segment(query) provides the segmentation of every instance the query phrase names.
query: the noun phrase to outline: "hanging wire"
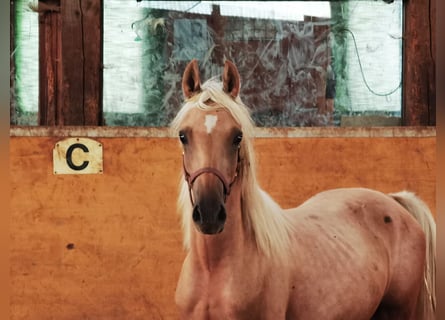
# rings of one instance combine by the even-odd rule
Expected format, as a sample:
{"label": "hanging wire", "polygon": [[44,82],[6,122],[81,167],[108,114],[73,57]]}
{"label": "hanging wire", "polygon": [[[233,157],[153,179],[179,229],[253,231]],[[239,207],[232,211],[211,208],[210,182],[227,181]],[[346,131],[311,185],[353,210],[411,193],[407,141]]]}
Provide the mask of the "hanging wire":
{"label": "hanging wire", "polygon": [[188,12],[200,4],[202,1],[197,1],[196,3],[189,8],[184,11],[187,12]]}
{"label": "hanging wire", "polygon": [[350,34],[353,40],[354,45],[356,54],[357,57],[360,70],[363,81],[367,89],[373,94],[377,96],[380,96],[385,97],[389,96],[401,88],[402,84],[402,79],[400,82],[397,87],[390,91],[385,93],[381,93],[377,92],[370,87],[366,79],[362,65],[360,56],[358,50],[356,39],[354,34],[350,29],[346,28],[342,28],[337,31],[342,32],[346,32]]}

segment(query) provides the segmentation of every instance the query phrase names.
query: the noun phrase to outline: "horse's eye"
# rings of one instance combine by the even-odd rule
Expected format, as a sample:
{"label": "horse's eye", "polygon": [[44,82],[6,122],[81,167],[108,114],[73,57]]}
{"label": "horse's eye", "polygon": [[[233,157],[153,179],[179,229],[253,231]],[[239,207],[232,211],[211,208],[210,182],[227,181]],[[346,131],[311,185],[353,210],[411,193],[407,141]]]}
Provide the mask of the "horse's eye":
{"label": "horse's eye", "polygon": [[233,143],[235,146],[239,146],[241,142],[243,137],[242,133],[238,133],[240,134],[236,135],[233,141]]}
{"label": "horse's eye", "polygon": [[185,144],[183,145],[187,144],[188,140],[187,142],[187,138],[184,132],[180,132],[179,134],[179,138],[182,144]]}

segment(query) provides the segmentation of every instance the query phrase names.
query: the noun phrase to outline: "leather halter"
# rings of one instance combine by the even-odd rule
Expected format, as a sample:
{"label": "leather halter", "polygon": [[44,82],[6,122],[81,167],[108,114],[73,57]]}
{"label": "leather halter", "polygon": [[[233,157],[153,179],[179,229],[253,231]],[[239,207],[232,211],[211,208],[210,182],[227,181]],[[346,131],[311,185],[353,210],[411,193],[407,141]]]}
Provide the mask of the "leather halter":
{"label": "leather halter", "polygon": [[238,161],[236,171],[234,176],[231,182],[228,182],[222,173],[218,169],[211,167],[204,167],[197,170],[191,174],[186,169],[185,165],[184,152],[183,155],[183,168],[185,180],[187,182],[189,190],[189,194],[192,206],[194,206],[194,203],[192,195],[192,188],[194,183],[199,176],[205,173],[210,173],[216,176],[220,180],[223,185],[224,199],[224,203],[228,195],[230,195],[231,188],[235,181],[238,175],[240,159],[238,150]]}

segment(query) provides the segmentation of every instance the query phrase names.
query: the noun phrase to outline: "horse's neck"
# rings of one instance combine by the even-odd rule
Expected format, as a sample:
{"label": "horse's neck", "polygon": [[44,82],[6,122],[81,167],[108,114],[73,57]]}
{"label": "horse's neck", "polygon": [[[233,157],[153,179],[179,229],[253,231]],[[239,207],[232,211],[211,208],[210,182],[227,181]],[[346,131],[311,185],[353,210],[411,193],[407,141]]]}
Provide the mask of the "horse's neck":
{"label": "horse's neck", "polygon": [[233,261],[242,261],[248,258],[254,247],[254,242],[252,234],[245,228],[245,224],[242,217],[241,198],[239,187],[234,187],[231,191],[226,203],[227,220],[223,231],[216,235],[204,235],[193,228],[191,240],[191,254],[195,263],[200,264],[202,268],[209,270],[215,269],[219,266],[228,264],[233,265]]}

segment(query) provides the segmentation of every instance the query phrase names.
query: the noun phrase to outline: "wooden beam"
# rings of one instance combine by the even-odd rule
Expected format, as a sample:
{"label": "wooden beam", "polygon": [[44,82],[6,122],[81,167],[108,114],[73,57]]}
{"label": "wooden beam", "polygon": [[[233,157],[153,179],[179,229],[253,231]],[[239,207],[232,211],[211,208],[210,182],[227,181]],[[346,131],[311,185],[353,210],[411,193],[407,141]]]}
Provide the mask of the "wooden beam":
{"label": "wooden beam", "polygon": [[84,125],[103,125],[103,96],[102,92],[103,76],[103,65],[102,61],[103,43],[102,20],[103,11],[102,0],[82,0],[83,19],[84,65]]}
{"label": "wooden beam", "polygon": [[40,22],[40,85],[39,111],[39,125],[102,125],[102,14],[102,0],[41,0],[39,4]]}
{"label": "wooden beam", "polygon": [[429,74],[430,78],[429,85],[430,85],[429,90],[430,94],[429,95],[429,125],[436,125],[436,80],[435,82],[436,76],[436,62],[435,64],[436,58],[436,0],[430,0],[430,4],[429,11],[431,19],[430,26],[430,35],[429,33],[430,41],[430,47],[431,53],[432,63],[430,63]]}
{"label": "wooden beam", "polygon": [[83,23],[82,0],[61,0],[62,28],[62,72],[63,76],[62,81],[62,117],[60,125],[84,125],[84,110],[83,106],[84,88],[84,64],[85,56],[83,36],[83,27],[87,28]]}
{"label": "wooden beam", "polygon": [[435,113],[436,109],[435,104],[435,49],[435,9],[435,0],[407,0],[405,6],[404,57],[403,62],[404,66],[403,79],[404,86],[403,95],[404,104],[402,117],[404,125],[413,126],[436,125]]}
{"label": "wooden beam", "polygon": [[212,62],[216,65],[224,65],[224,51],[225,45],[224,32],[227,21],[227,18],[221,15],[220,6],[218,5],[212,5],[212,12],[210,16],[209,16],[207,20],[209,28],[215,32],[213,38],[215,45],[214,50],[212,54]]}
{"label": "wooden beam", "polygon": [[60,2],[57,0],[53,1],[40,1],[38,9],[39,11],[39,98],[39,106],[38,121],[39,125],[54,125],[58,124],[58,118],[61,114],[59,104],[60,95],[59,91],[61,79],[61,67],[60,60],[61,56],[60,39],[60,28],[61,24],[60,9]]}

